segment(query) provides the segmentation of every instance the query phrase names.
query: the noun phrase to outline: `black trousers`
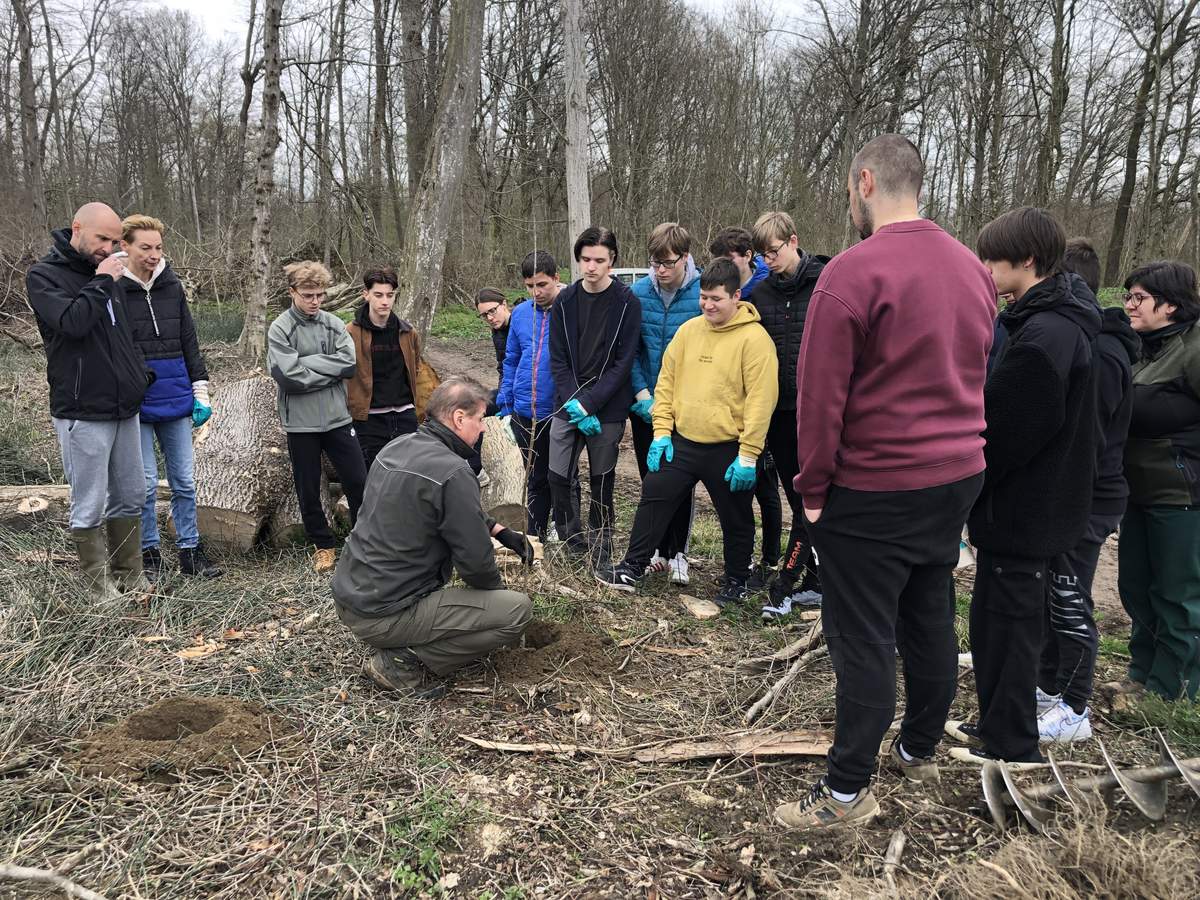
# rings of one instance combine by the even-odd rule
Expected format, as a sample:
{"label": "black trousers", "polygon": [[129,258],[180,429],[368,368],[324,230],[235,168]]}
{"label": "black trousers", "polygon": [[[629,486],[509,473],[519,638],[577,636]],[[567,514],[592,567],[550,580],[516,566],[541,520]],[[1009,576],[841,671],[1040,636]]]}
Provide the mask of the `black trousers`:
{"label": "black trousers", "polygon": [[527,530],[544,540],[551,512],[551,491],[549,481],[549,450],[550,418],[535,423],[532,419],[513,413],[511,423],[527,474]]}
{"label": "black trousers", "polygon": [[335,541],[321,504],[322,451],[328,456],[337,474],[348,503],[352,528],[362,502],[366,473],[362,451],[350,424],[323,432],[287,433],[287,441],[299,505],[306,534],[317,548],[334,548]]}
{"label": "black trousers", "polygon": [[738,454],[738,443],[701,444],[691,441],[676,433],[672,436],[673,460],[669,463],[664,458],[658,472],[647,472],[636,512],[625,563],[639,574],[645,569],[655,549],[662,546],[663,536],[671,526],[680,502],[693,491],[697,482],[703,483],[711,498],[722,529],[725,575],[745,582],[749,575],[754,542],[754,527],[751,490],[732,492],[724,478],[725,471]]}
{"label": "black trousers", "polygon": [[970,641],[979,706],[978,735],[986,749],[1009,761],[1040,760],[1035,694],[1046,604],[1049,560],[1007,556],[977,548],[975,581],[969,617]]}
{"label": "black trousers", "polygon": [[[689,492],[679,503],[661,540],[661,545],[656,548],[663,557],[670,559],[678,553],[686,552],[689,540],[693,514],[694,492]],[[630,414],[631,437],[640,476],[644,482],[648,472],[646,458],[653,439],[653,426],[635,414]]]}
{"label": "black trousers", "polygon": [[957,559],[962,526],[981,488],[982,474],[950,484],[913,491],[867,492],[832,486],[819,520],[808,527],[822,562],[823,603],[822,622],[836,678],[836,727],[834,743],[828,755],[828,785],[835,790],[854,793],[869,784],[881,742],[895,714],[896,648],[903,658],[906,706],[899,736],[907,753],[930,756],[939,740],[957,685],[957,645],[954,601],[949,585]]}
{"label": "black trousers", "polygon": [[1120,517],[1093,517],[1080,544],[1067,554],[1061,554],[1050,561],[1050,588],[1043,622],[1044,634],[1038,683],[1044,692],[1061,695],[1077,712],[1082,712],[1092,694],[1099,635],[1095,620],[1092,587],[1101,547],[1120,522]]}
{"label": "black trousers", "polygon": [[369,471],[378,453],[392,440],[402,435],[416,432],[418,424],[415,408],[400,412],[369,414],[366,420],[354,421],[354,428],[362,453],[366,470]]}
{"label": "black trousers", "polygon": [[803,578],[805,588],[821,591],[821,584],[800,496],[793,487],[793,480],[799,471],[796,426],[796,411],[777,409],[772,416],[768,431],[766,445],[773,459],[791,510],[791,528],[779,578],[790,585]]}
{"label": "black trousers", "polygon": [[773,457],[769,451],[764,451],[758,461],[754,495],[759,505],[762,537],[761,546],[761,563],[768,568],[772,568],[779,562],[781,554],[782,522],[782,505],[779,495],[779,476]]}

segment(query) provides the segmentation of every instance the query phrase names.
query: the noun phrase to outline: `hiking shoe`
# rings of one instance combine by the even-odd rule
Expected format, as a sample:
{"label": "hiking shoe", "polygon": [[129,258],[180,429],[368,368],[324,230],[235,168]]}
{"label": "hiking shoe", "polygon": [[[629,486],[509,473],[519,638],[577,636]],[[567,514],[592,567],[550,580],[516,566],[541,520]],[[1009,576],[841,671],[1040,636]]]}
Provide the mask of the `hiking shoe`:
{"label": "hiking shoe", "polygon": [[610,566],[605,569],[597,569],[594,574],[595,579],[603,585],[615,590],[631,593],[636,593],[640,580],[633,568],[623,564],[615,566]]}
{"label": "hiking shoe", "polygon": [[948,737],[958,742],[972,746],[980,746],[982,742],[978,734],[978,727],[976,723],[952,720],[948,720],[943,728]]}
{"label": "hiking shoe", "polygon": [[1084,741],[1093,737],[1090,722],[1090,710],[1086,708],[1082,714],[1076,713],[1069,704],[1059,700],[1058,704],[1038,717],[1039,741],[1045,743],[1067,744],[1078,741]]}
{"label": "hiking shoe", "polygon": [[209,560],[202,549],[198,546],[194,548],[179,548],[179,564],[181,574],[206,578],[214,578],[222,575],[223,571]]}
{"label": "hiking shoe", "polygon": [[666,572],[668,568],[668,564],[667,560],[656,552],[646,567],[644,575],[648,576],[661,574]]}
{"label": "hiking shoe", "polygon": [[938,766],[932,757],[923,757],[911,756],[907,761],[900,752],[900,740],[898,736],[892,741],[888,756],[893,764],[892,768],[904,776],[907,780],[915,782],[934,781],[940,780],[940,772]]}
{"label": "hiking shoe", "polygon": [[712,600],[716,605],[723,608],[730,604],[739,604],[745,599],[747,592],[746,583],[743,579],[727,576],[722,580],[719,590]]}
{"label": "hiking shoe", "polygon": [[751,574],[746,584],[746,589],[748,593],[758,593],[767,589],[772,571],[772,569],[764,563],[756,564],[752,569]]}
{"label": "hiking shoe", "polygon": [[1036,759],[1022,760],[1006,760],[986,748],[978,747],[959,746],[950,749],[950,755],[953,759],[978,765],[991,761],[1004,762],[1013,771],[1023,771],[1035,769],[1045,766],[1044,760],[1038,752]]}
{"label": "hiking shoe", "polygon": [[417,699],[434,700],[443,697],[448,691],[447,683],[433,675],[410,650],[403,648],[393,648],[385,650],[378,650],[364,663],[364,674],[380,688],[410,695]]}
{"label": "hiking shoe", "polygon": [[1062,700],[1061,694],[1049,694],[1045,692],[1038,686],[1035,690],[1037,709],[1037,713],[1039,717],[1044,714],[1055,708]]}
{"label": "hiking shoe", "polygon": [[143,575],[152,582],[156,582],[160,578],[162,567],[162,557],[159,547],[151,547],[142,550]]}
{"label": "hiking shoe", "polygon": [[312,558],[313,562],[313,571],[317,574],[325,574],[333,571],[336,564],[336,550],[333,548],[318,548],[315,552]]}
{"label": "hiking shoe", "polygon": [[775,821],[788,828],[810,830],[834,827],[865,825],[877,817],[880,811],[878,803],[869,788],[862,788],[851,801],[842,802],[833,797],[823,776],[812,788],[808,795],[800,800],[776,807],[774,814]]}
{"label": "hiking shoe", "polygon": [[680,552],[670,559],[668,563],[670,571],[669,579],[672,584],[686,587],[689,583],[688,561],[686,555]]}

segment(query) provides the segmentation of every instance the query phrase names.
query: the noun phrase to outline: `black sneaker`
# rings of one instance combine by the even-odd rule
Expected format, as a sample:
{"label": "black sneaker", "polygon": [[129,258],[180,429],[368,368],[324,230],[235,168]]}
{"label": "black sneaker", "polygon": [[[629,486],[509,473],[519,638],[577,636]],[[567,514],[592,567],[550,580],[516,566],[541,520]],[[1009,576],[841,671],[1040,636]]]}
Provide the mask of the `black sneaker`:
{"label": "black sneaker", "polygon": [[726,576],[723,580],[719,589],[713,600],[716,605],[723,608],[731,604],[736,605],[741,603],[747,595],[747,588],[746,581],[735,577]]}
{"label": "black sneaker", "polygon": [[208,560],[202,549],[199,546],[195,548],[180,548],[179,553],[180,574],[209,578],[220,577],[224,571]]}
{"label": "black sneaker", "polygon": [[156,546],[142,550],[142,554],[143,574],[149,581],[154,582],[158,580],[161,574],[162,566],[162,559],[160,549]]}
{"label": "black sneaker", "polygon": [[978,733],[978,725],[972,722],[948,720],[944,727],[946,735],[958,742],[970,746],[983,746]]}
{"label": "black sneaker", "polygon": [[767,589],[772,573],[772,568],[763,563],[759,563],[753,567],[751,574],[746,583],[746,591],[749,593],[759,593]]}
{"label": "black sneaker", "polygon": [[966,746],[952,747],[949,752],[950,757],[956,760],[977,765],[981,765],[990,761],[1004,762],[1013,771],[1027,771],[1040,768],[1046,764],[1039,751],[1031,758],[1019,760],[1005,759],[992,751],[982,747]]}
{"label": "black sneaker", "polygon": [[596,569],[594,576],[599,583],[615,590],[631,593],[635,593],[640,583],[640,579],[634,569],[623,563],[619,565]]}

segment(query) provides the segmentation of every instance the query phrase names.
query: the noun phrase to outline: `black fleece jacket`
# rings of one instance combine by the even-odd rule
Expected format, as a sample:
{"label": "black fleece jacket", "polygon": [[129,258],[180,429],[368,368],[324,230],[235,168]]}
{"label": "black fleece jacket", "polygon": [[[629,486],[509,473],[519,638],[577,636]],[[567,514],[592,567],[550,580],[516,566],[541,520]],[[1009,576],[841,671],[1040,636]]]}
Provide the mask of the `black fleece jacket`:
{"label": "black fleece jacket", "polygon": [[70,243],[70,228],[53,231],[54,248],[30,268],[26,277],[27,295],[45,346],[51,415],[57,418],[101,421],[126,419],[138,413],[147,388],[156,375],[145,366],[143,355],[135,343],[122,287],[108,275],[96,275],[96,263],[78,253]]}
{"label": "black fleece jacket", "polygon": [[774,343],[778,360],[779,395],[776,410],[794,410],[796,406],[796,384],[798,361],[809,302],[818,278],[829,257],[803,254],[796,271],[790,277],[772,273],[756,285],[749,301],[756,307],[761,317],[761,323]]}
{"label": "black fleece jacket", "polygon": [[1117,308],[1102,309],[1102,328],[1095,345],[1098,356],[1096,395],[1099,448],[1098,466],[1093,497],[1093,516],[1109,519],[1119,518],[1123,513],[1130,493],[1124,470],[1124,454],[1133,407],[1132,366],[1138,359],[1141,342],[1124,310]]}
{"label": "black fleece jacket", "polygon": [[1087,527],[1097,467],[1096,368],[1094,342],[1101,329],[1101,314],[1093,301],[1076,295],[1068,278],[1060,273],[1037,284],[1000,316],[1009,338],[985,384],[985,485],[968,521],[972,543],[993,553],[1044,560],[1075,547]]}

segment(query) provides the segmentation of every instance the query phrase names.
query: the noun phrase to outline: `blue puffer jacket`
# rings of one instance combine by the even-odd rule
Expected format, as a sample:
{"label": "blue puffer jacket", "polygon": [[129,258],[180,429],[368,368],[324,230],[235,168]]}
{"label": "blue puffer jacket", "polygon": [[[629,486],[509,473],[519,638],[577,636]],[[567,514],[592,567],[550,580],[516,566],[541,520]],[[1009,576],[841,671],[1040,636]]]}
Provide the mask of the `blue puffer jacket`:
{"label": "blue puffer jacket", "polygon": [[682,325],[689,320],[701,314],[699,303],[700,275],[690,255],[683,282],[669,304],[665,305],[657,282],[653,274],[645,276],[633,284],[632,291],[639,301],[642,309],[641,338],[631,374],[631,381],[635,395],[643,390],[654,392],[666,347]]}
{"label": "blue puffer jacket", "polygon": [[[547,418],[553,414],[555,388],[550,366],[550,309],[542,309],[530,298],[517,305],[511,315],[503,367],[503,375],[496,402],[502,414],[515,413],[538,421]],[[536,387],[536,415],[533,408],[535,383]]]}
{"label": "blue puffer jacket", "polygon": [[749,280],[741,289],[741,300],[748,300],[755,286],[769,276],[770,272],[769,266],[765,262],[761,256],[757,255],[753,257],[754,261],[754,269]]}
{"label": "blue puffer jacket", "polygon": [[205,364],[200,352],[195,328],[182,284],[164,258],[146,284],[127,270],[124,279],[124,288],[134,340],[142,351],[147,366],[158,376],[146,393],[140,411],[141,421],[148,423],[170,421],[191,415],[194,401],[193,382],[209,380]]}

